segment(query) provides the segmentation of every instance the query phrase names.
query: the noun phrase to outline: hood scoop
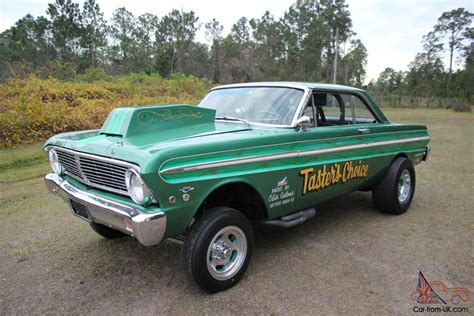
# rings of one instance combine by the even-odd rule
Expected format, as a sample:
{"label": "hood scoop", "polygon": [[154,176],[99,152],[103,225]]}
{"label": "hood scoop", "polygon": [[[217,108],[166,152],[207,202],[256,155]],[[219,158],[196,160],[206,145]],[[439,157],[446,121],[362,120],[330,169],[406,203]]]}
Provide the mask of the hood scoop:
{"label": "hood scoop", "polygon": [[180,128],[190,128],[205,124],[214,124],[215,110],[188,105],[152,105],[154,106],[117,108],[112,111],[103,125],[99,133],[105,135],[125,137],[130,137],[142,134],[153,133]]}

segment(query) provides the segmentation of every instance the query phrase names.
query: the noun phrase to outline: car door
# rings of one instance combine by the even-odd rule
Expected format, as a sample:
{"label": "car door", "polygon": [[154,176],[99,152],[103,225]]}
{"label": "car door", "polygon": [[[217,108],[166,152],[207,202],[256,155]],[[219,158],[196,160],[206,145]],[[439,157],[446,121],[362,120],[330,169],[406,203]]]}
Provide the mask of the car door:
{"label": "car door", "polygon": [[338,195],[352,191],[360,188],[371,174],[370,150],[367,145],[370,141],[370,127],[365,124],[356,124],[350,95],[345,93],[326,91],[314,91],[303,113],[308,116],[314,113],[312,125],[298,132],[298,145],[299,155],[297,163],[298,180],[297,207],[301,208],[308,207]]}
{"label": "car door", "polygon": [[407,128],[401,125],[384,122],[378,118],[375,112],[366,100],[361,95],[355,94],[350,95],[351,104],[353,111],[354,123],[357,127],[357,129],[367,134],[369,143],[367,152],[370,163],[371,173],[367,183],[370,185],[374,184],[381,178],[395,156],[393,149],[394,147],[399,148],[397,144],[387,146],[385,143],[395,140],[397,135],[403,135],[403,131],[401,130]]}

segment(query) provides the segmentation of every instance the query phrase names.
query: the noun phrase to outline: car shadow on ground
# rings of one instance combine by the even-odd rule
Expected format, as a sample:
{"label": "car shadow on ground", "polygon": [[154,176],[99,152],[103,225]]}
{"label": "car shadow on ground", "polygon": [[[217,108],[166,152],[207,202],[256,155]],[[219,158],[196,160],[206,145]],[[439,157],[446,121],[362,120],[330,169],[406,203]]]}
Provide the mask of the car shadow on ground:
{"label": "car shadow on ground", "polygon": [[[96,278],[101,279],[102,286],[111,289],[116,288],[117,278],[127,278],[132,275],[135,280],[128,280],[128,287],[139,280],[136,285],[140,284],[141,290],[146,291],[156,288],[157,284],[164,285],[164,288],[177,287],[189,288],[192,284],[184,276],[181,260],[181,246],[168,240],[154,247],[143,247],[131,237],[114,240],[101,239],[98,235],[96,239],[90,239],[90,242],[79,249],[74,250],[76,257],[89,257],[89,275]],[[372,205],[370,194],[357,192],[350,195],[315,206],[318,214],[307,222],[289,229],[259,225],[254,225],[255,245],[252,261],[257,262],[264,260],[262,252],[270,246],[274,258],[287,256],[287,250],[293,247],[299,247],[301,240],[309,237],[317,243],[319,236],[323,236],[329,231],[338,230],[354,222],[361,223],[357,219],[363,217],[365,222],[369,223],[371,218],[375,219],[379,216],[384,216],[377,212]],[[143,285],[149,284],[150,289]]]}
{"label": "car shadow on ground", "polygon": [[349,195],[337,198],[315,206],[316,212],[316,216],[304,223],[287,229],[263,225],[256,225],[254,230],[256,245],[256,249],[263,248],[268,244],[275,244],[284,249],[292,238],[306,237],[310,232],[314,238],[319,234],[322,235],[326,232],[338,229],[338,226],[344,226],[348,223],[354,222],[361,217],[366,218],[372,216],[384,216],[384,214],[378,213],[373,205],[370,193],[362,192],[356,192]]}
{"label": "car shadow on ground", "polygon": [[[369,225],[377,225],[383,215],[375,211],[369,193],[357,192],[316,206],[317,215],[306,223],[287,229],[258,225],[254,225],[255,245],[252,259],[249,269],[240,284],[225,292],[211,296],[198,289],[193,282],[186,278],[181,260],[181,246],[169,241],[148,248],[129,237],[112,240],[103,239],[97,235],[84,223],[63,213],[56,219],[59,223],[70,222],[70,226],[56,228],[44,242],[45,248],[36,252],[34,260],[5,262],[18,270],[17,278],[22,290],[9,293],[10,302],[20,302],[16,309],[19,313],[31,311],[34,305],[38,313],[59,312],[72,313],[95,313],[121,311],[153,313],[167,306],[170,310],[180,306],[182,301],[199,305],[249,295],[248,292],[269,291],[275,282],[282,282],[273,278],[284,273],[294,277],[295,282],[302,282],[301,261],[295,263],[294,258],[298,256],[315,266],[322,273],[332,274],[331,269],[320,252],[346,251],[340,246],[353,231],[369,230]],[[21,300],[25,295],[30,299]],[[269,254],[273,260],[268,260]]]}

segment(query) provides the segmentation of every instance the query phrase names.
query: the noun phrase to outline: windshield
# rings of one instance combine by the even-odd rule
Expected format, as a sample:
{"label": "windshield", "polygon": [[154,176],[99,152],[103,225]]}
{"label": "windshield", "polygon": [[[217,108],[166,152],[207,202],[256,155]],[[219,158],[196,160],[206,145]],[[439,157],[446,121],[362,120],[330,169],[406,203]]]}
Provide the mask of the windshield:
{"label": "windshield", "polygon": [[290,125],[295,112],[304,92],[303,90],[281,87],[239,87],[237,88],[228,88],[213,90],[204,98],[198,106],[216,110],[216,119],[235,121],[242,120],[255,123],[259,123],[279,125]]}

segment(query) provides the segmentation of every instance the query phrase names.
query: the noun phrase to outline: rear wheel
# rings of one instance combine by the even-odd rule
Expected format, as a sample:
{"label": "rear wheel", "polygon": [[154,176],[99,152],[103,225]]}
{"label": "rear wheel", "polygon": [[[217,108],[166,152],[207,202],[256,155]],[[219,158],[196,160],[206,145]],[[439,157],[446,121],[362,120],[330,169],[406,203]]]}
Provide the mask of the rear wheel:
{"label": "rear wheel", "polygon": [[372,191],[373,200],[376,208],[385,213],[396,214],[403,214],[408,210],[414,195],[416,180],[414,167],[409,159],[402,157],[398,157],[393,161],[383,179],[376,185]]}
{"label": "rear wheel", "polygon": [[202,289],[210,293],[213,293],[227,289],[238,283],[243,276],[249,264],[251,256],[253,244],[253,233],[251,225],[244,214],[236,210],[225,207],[218,207],[210,210],[201,215],[193,225],[186,237],[183,248],[183,261],[187,275]]}
{"label": "rear wheel", "polygon": [[124,237],[129,235],[127,235],[117,230],[113,229],[101,224],[93,222],[91,222],[90,225],[93,230],[98,234],[103,237],[109,239],[114,239]]}

